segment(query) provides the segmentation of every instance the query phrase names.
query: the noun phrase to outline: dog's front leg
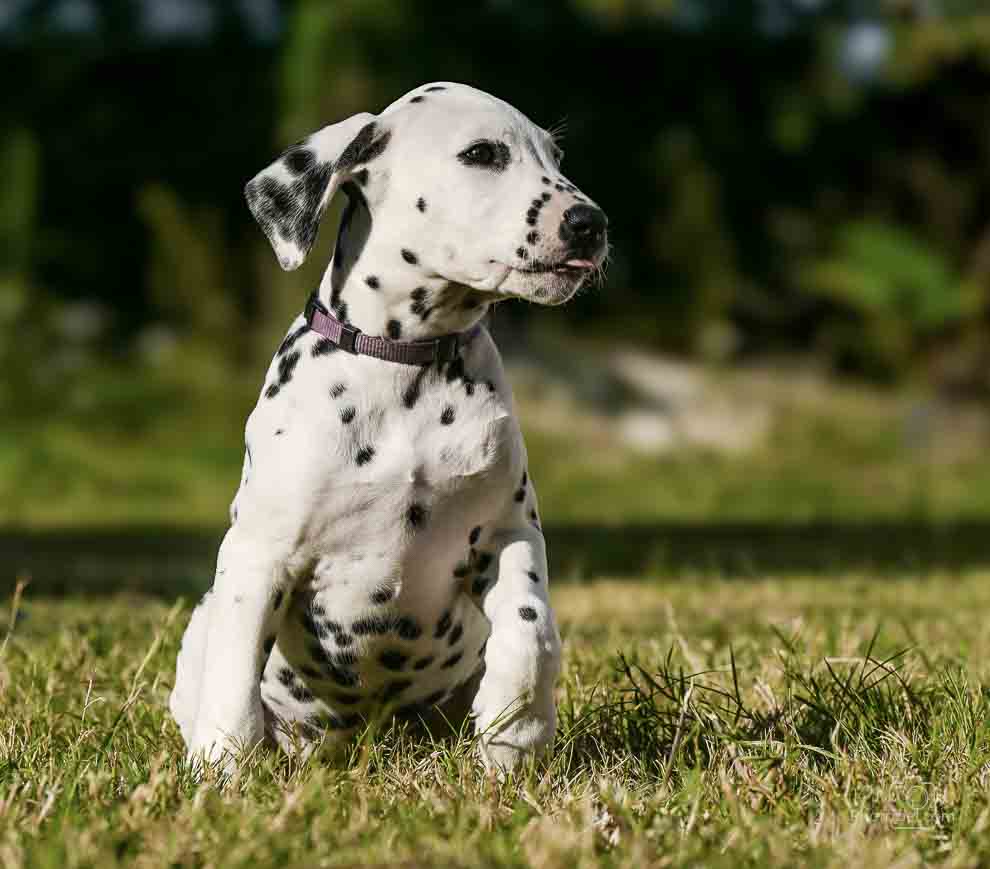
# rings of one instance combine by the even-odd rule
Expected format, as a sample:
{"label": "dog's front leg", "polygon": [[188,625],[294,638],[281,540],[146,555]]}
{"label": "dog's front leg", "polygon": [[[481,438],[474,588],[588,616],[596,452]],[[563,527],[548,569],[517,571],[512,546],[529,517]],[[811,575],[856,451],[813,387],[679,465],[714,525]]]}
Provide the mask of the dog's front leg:
{"label": "dog's front leg", "polygon": [[188,754],[193,763],[224,761],[224,771],[232,771],[237,752],[253,747],[264,738],[264,727],[260,691],[261,674],[285,611],[284,562],[271,548],[250,539],[234,525],[228,532],[220,548],[210,608],[198,709]]}
{"label": "dog's front leg", "polygon": [[533,526],[497,531],[490,537],[497,574],[482,594],[479,603],[491,625],[491,633],[485,649],[485,671],[473,704],[476,727],[480,735],[480,750],[486,767],[503,774],[516,768],[527,756],[540,754],[552,740],[556,724],[556,713],[553,692],[559,670],[560,642],[549,601],[548,578],[544,541],[541,533]]}

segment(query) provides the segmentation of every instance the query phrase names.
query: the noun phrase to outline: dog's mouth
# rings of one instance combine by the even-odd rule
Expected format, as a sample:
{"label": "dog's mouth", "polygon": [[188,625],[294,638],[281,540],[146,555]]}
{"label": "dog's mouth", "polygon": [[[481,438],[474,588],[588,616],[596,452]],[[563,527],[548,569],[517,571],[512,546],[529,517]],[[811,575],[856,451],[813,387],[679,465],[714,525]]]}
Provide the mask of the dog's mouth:
{"label": "dog's mouth", "polygon": [[571,277],[583,276],[592,272],[597,268],[597,264],[591,259],[579,258],[570,258],[570,259],[554,262],[535,262],[524,268],[517,268],[518,272],[533,274],[544,274],[551,273]]}

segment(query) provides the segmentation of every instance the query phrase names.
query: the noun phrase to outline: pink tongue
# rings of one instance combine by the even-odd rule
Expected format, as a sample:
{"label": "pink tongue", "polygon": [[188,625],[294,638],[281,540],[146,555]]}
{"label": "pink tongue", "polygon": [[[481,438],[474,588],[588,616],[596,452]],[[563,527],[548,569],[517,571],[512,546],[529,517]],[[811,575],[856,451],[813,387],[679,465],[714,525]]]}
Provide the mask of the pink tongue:
{"label": "pink tongue", "polygon": [[575,268],[585,268],[589,269],[594,268],[594,263],[587,259],[570,259],[563,264],[567,266]]}

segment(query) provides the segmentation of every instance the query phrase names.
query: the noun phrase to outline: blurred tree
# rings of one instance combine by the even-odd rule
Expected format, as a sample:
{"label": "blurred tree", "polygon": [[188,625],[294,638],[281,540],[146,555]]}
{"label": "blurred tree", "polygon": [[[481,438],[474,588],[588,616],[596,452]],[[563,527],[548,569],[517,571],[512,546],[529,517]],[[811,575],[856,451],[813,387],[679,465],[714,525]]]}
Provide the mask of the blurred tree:
{"label": "blurred tree", "polygon": [[[6,194],[0,231],[12,251],[3,272],[62,301],[97,300],[113,313],[110,349],[128,348],[145,324],[162,322],[196,342],[237,321],[239,339],[221,343],[226,365],[271,352],[272,334],[301,302],[328,257],[331,231],[302,272],[282,276],[242,202],[242,185],[285,144],[355,110],[378,110],[417,83],[433,79],[464,80],[504,97],[545,127],[566,120],[564,171],[599,200],[610,216],[614,258],[606,291],[589,293],[554,316],[606,334],[617,331],[681,352],[819,352],[844,370],[891,377],[928,369],[929,354],[953,341],[974,348],[986,340],[990,254],[990,10],[976,0],[801,0],[490,0],[474,5],[447,0],[191,0],[165,5],[148,0],[21,0],[0,14],[0,49],[8,78],[0,141],[17,182]],[[500,320],[524,315],[509,305]]]}

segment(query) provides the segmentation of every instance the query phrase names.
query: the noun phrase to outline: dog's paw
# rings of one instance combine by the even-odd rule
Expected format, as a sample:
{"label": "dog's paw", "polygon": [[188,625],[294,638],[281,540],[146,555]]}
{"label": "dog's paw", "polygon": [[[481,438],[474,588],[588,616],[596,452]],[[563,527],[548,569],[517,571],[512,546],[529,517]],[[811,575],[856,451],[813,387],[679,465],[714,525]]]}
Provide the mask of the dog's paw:
{"label": "dog's paw", "polygon": [[552,701],[540,703],[534,697],[521,697],[509,704],[488,696],[484,684],[474,703],[475,728],[478,734],[478,753],[486,770],[502,779],[544,753],[553,741],[556,725],[556,712]]}
{"label": "dog's paw", "polygon": [[239,737],[221,732],[198,732],[189,745],[186,757],[196,779],[201,780],[210,772],[221,780],[227,780],[235,776],[238,771],[240,762],[247,758],[262,740],[264,734],[253,730],[249,733]]}
{"label": "dog's paw", "polygon": [[486,772],[502,782],[511,774],[521,769],[533,756],[532,752],[502,741],[497,738],[487,739],[483,735],[478,742],[478,755]]}

